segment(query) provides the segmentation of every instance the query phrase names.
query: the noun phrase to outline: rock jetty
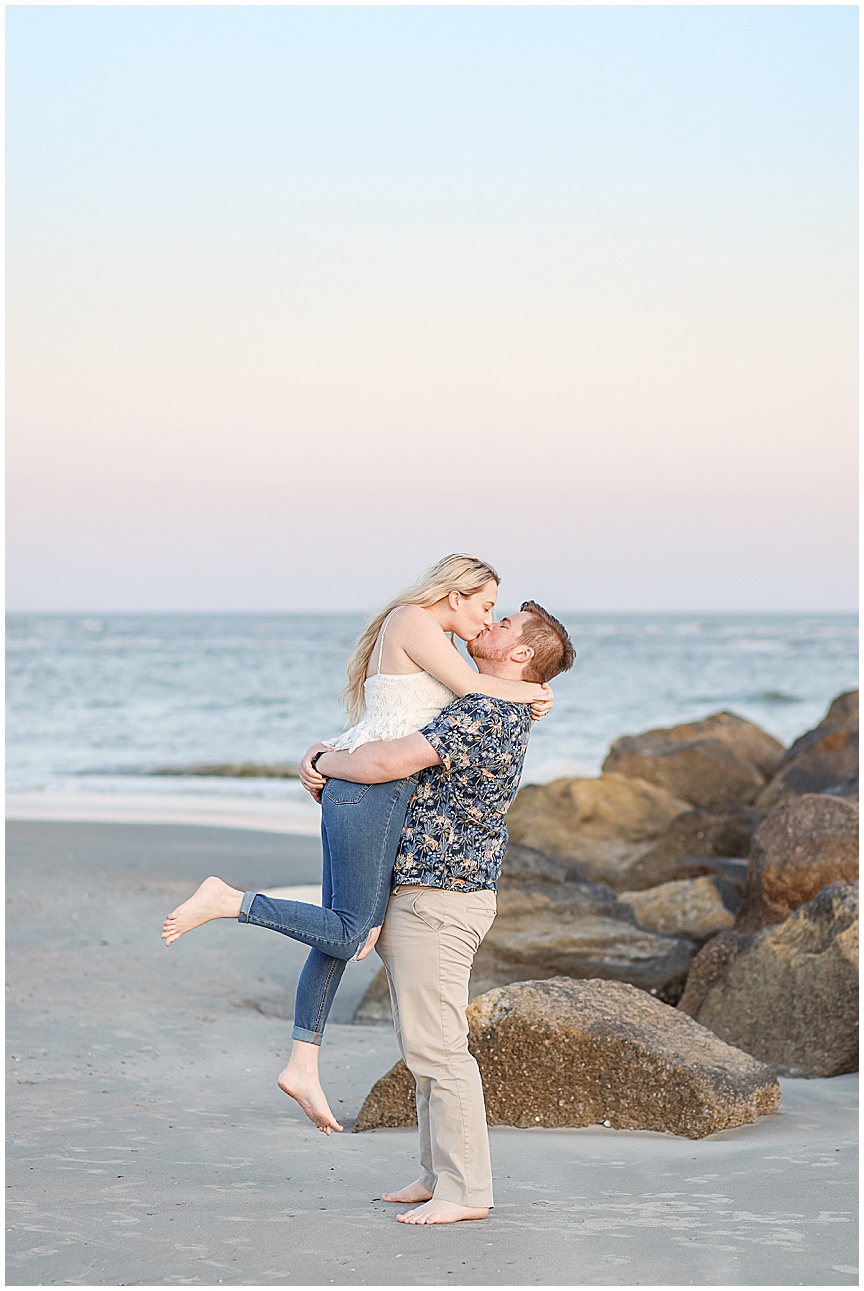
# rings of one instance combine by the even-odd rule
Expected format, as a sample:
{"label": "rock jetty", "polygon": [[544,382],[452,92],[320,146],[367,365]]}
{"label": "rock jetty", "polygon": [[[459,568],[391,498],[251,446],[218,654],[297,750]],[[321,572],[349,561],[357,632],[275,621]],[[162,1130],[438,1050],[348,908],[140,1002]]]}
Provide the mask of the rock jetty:
{"label": "rock jetty", "polygon": [[[674,1005],[718,1037],[783,1074],[830,1075],[857,1069],[857,809],[858,692],[847,692],[833,701],[821,722],[785,749],[771,735],[733,713],[719,712],[699,721],[623,737],[612,745],[601,776],[571,778],[521,789],[508,815],[510,840],[499,887],[499,914],[476,957],[470,988],[471,998],[528,983],[537,991],[553,980],[639,988],[648,1003]],[[391,1016],[383,970],[362,999],[354,1020],[379,1021]]]}

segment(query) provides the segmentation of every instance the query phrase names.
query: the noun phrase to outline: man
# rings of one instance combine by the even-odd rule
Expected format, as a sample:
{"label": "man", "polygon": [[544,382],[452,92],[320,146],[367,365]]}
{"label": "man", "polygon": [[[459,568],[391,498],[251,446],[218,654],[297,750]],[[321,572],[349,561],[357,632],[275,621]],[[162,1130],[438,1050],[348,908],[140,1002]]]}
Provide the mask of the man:
{"label": "man", "polygon": [[[383,1199],[420,1205],[397,1216],[402,1223],[437,1224],[485,1218],[493,1202],[488,1136],[480,1072],[467,1044],[468,982],[474,955],[495,917],[495,892],[507,839],[504,817],[517,792],[530,729],[529,707],[474,694],[454,701],[421,732],[396,740],[369,743],[350,753],[328,750],[317,759],[317,768],[324,776],[364,784],[386,783],[417,774],[417,786],[409,805],[393,872],[393,887],[377,949],[386,969],[398,1042],[404,1061],[415,1078],[422,1174],[415,1182]],[[517,613],[492,626],[467,646],[481,673],[514,680],[548,681],[572,666],[574,651],[564,626],[531,600]]]}

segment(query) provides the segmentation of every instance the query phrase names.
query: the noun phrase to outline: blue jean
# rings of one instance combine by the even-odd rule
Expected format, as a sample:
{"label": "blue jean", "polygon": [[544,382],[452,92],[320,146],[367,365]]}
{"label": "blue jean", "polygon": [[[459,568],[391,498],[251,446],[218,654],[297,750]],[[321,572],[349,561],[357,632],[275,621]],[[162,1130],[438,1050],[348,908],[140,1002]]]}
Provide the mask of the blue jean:
{"label": "blue jean", "polygon": [[393,866],[409,801],[415,787],[414,778],[372,785],[328,779],[322,795],[322,843],[323,851],[322,906],[245,892],[238,921],[269,928],[308,945],[311,949],[298,982],[292,1038],[320,1044],[329,1011],[346,964],[364,943],[370,929],[382,924],[390,891]]}

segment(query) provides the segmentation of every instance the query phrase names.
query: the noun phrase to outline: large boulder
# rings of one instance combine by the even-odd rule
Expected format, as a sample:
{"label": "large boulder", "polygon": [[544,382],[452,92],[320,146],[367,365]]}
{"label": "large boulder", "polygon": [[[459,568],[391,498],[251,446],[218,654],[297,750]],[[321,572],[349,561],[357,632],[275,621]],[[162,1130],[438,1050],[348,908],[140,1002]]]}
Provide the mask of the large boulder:
{"label": "large boulder", "polygon": [[761,792],[756,804],[767,811],[794,795],[835,791],[842,796],[857,795],[858,769],[859,696],[856,690],[842,694],[834,700],[826,715],[817,727],[803,735],[792,744],[769,783]]}
{"label": "large boulder", "polygon": [[399,1128],[417,1125],[414,1080],[403,1061],[399,1060],[390,1070],[375,1083],[362,1104],[355,1126],[355,1133],[382,1128]]}
{"label": "large boulder", "polygon": [[812,898],[827,884],[837,881],[854,882],[858,877],[858,806],[841,798],[818,794],[807,794],[786,801],[767,816],[754,834],[742,903],[735,926],[738,931],[751,932],[782,921],[794,910]]}
{"label": "large boulder", "polygon": [[724,878],[713,876],[703,876],[664,883],[654,888],[621,893],[619,900],[632,908],[636,922],[642,927],[665,936],[680,937],[701,944],[721,931],[733,927],[741,896],[738,885]]}
{"label": "large boulder", "polygon": [[578,875],[615,885],[617,875],[650,849],[677,815],[688,810],[689,804],[656,785],[631,777],[614,774],[593,778],[567,778],[544,785],[528,785],[521,789],[508,813],[507,822],[511,843],[530,847],[563,864],[566,876]]}
{"label": "large boulder", "polygon": [[756,725],[729,712],[720,712],[700,721],[623,737],[613,744],[603,766],[603,771],[636,777],[662,787],[678,798],[698,807],[713,809],[732,803],[749,803],[754,801],[778,766],[784,753],[784,746]]}
{"label": "large boulder", "polygon": [[704,863],[719,859],[742,858],[748,855],[753,833],[765,815],[750,806],[736,805],[723,812],[710,812],[699,807],[676,816],[653,846],[616,875],[615,888],[630,891],[651,887],[682,877],[685,868],[690,876],[713,871],[717,867]]}
{"label": "large boulder", "polygon": [[823,888],[818,895],[780,923],[751,934],[724,931],[706,945],[695,959],[679,1009],[714,1031],[720,1038],[771,1065],[782,1074],[825,1078],[858,1069],[858,884],[833,883]]}
{"label": "large boulder", "polygon": [[[488,1123],[521,1127],[578,1127],[604,1123],[618,1129],[664,1131],[694,1139],[748,1123],[777,1110],[781,1091],[770,1069],[728,1045],[690,1019],[631,986],[613,981],[557,979],[530,981],[490,991],[468,1005],[469,1043],[482,1072]],[[360,1110],[356,1130],[416,1124],[413,1080],[401,1061],[374,1085]]]}
{"label": "large boulder", "polygon": [[[555,883],[532,882],[504,883],[499,888],[497,917],[475,955],[468,992],[472,998],[494,987],[518,981],[559,976],[612,979],[631,983],[670,1001],[678,1000],[698,946],[685,938],[664,935],[636,925],[631,906],[618,902],[610,888],[587,880],[577,880]],[[354,1023],[377,1023],[392,1018],[386,977],[383,968],[370,984],[354,1012]]]}

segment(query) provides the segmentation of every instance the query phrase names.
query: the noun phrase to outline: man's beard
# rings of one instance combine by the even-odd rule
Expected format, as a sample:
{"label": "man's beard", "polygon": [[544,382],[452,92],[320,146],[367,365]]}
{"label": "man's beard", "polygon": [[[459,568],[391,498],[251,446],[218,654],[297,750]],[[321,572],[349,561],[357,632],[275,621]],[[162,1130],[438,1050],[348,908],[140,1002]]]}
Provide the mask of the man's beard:
{"label": "man's beard", "polygon": [[487,645],[488,633],[483,632],[475,638],[466,643],[467,652],[471,658],[497,662],[506,659],[509,655],[509,648],[492,649]]}

